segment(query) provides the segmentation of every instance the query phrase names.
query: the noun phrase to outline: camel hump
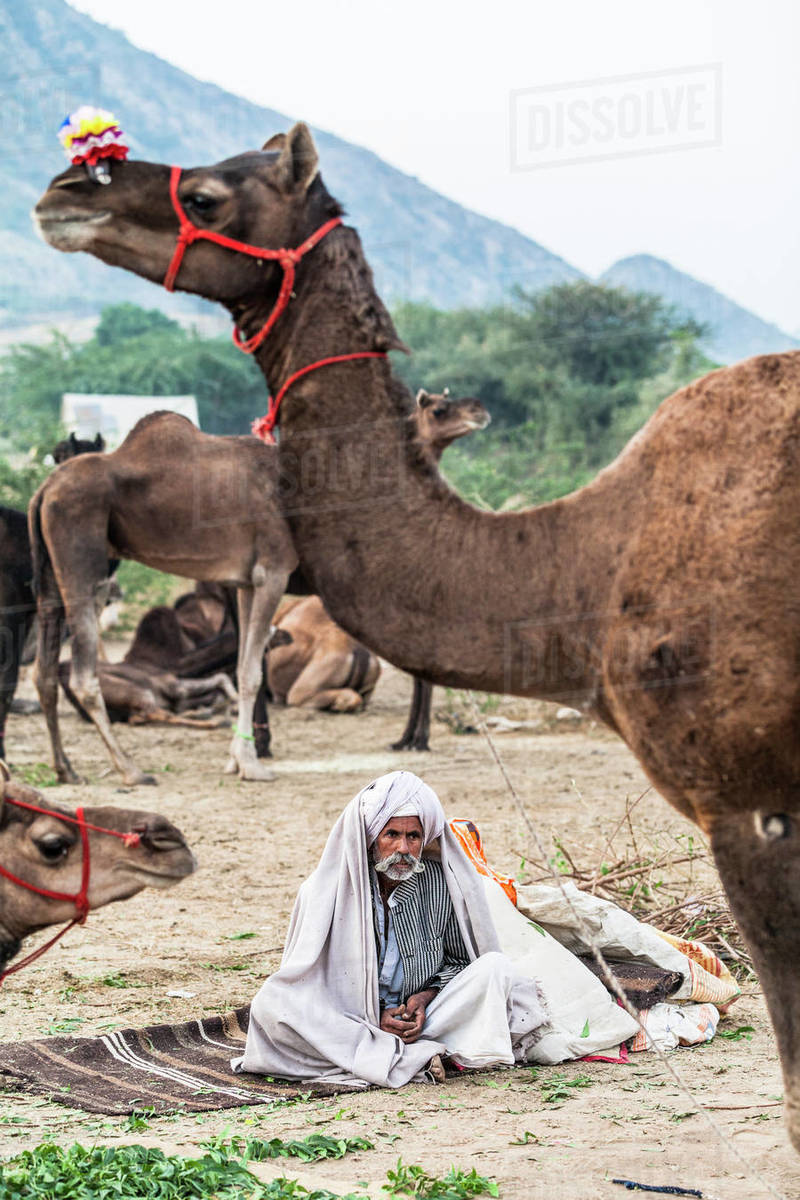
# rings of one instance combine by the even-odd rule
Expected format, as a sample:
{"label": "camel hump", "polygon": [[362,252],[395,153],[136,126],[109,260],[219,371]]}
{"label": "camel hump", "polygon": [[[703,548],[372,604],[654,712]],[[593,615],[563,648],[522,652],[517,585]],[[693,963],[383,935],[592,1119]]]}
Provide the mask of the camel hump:
{"label": "camel hump", "polygon": [[117,452],[131,448],[144,439],[161,443],[168,441],[173,444],[176,440],[195,440],[199,437],[205,437],[189,418],[181,414],[168,410],[158,410],[147,414],[134,425],[118,448]]}

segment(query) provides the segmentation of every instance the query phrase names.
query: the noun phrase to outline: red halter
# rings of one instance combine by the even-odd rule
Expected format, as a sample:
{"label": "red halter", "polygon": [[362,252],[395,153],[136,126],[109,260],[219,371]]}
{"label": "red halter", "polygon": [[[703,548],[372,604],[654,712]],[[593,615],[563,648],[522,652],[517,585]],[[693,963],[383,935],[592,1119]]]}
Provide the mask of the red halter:
{"label": "red halter", "polygon": [[50,816],[68,823],[79,825],[82,845],[82,873],[80,890],[74,894],[64,893],[38,887],[18,877],[0,865],[0,876],[27,890],[50,899],[69,901],[75,904],[76,916],[53,937],[42,946],[11,967],[0,973],[0,986],[8,975],[15,973],[40,957],[77,924],[83,924],[86,920],[89,910],[88,892],[90,879],[90,848],[88,834],[89,830],[120,838],[125,846],[136,846],[141,840],[141,835],[137,833],[125,834],[86,822],[82,807],[78,807],[74,818],[45,808],[17,800],[6,798],[5,803]]}
{"label": "red halter", "polygon": [[178,187],[182,171],[180,167],[172,166],[170,180],[170,195],[180,226],[176,247],[164,280],[166,290],[173,291],[185,251],[195,241],[206,240],[229,249],[263,260],[279,261],[284,273],[281,286],[275,306],[261,329],[251,338],[243,340],[237,328],[234,328],[233,339],[238,348],[248,354],[253,353],[263,341],[287,306],[292,292],[296,265],[330,230],[343,223],[340,217],[333,218],[322,225],[299,246],[294,248],[267,249],[241,242],[218,233],[195,226],[187,216],[178,198]]}
{"label": "red halter", "polygon": [[[296,248],[267,249],[244,243],[215,232],[197,227],[187,216],[178,198],[178,187],[182,171],[179,166],[172,166],[170,177],[170,197],[179,222],[179,232],[175,250],[164,279],[164,287],[172,292],[186,250],[194,241],[205,240],[258,259],[278,261],[283,269],[283,278],[277,299],[272,311],[259,331],[248,339],[244,340],[236,326],[233,331],[233,343],[244,353],[251,354],[262,344],[289,303],[294,283],[296,263],[334,228],[343,223],[340,217],[333,218],[321,226]],[[272,431],[276,423],[281,402],[287,391],[298,378],[322,366],[362,358],[386,358],[385,352],[369,351],[328,357],[306,366],[294,373],[283,385],[275,398],[269,397],[267,414],[253,422],[252,433],[273,445],[275,441]]]}

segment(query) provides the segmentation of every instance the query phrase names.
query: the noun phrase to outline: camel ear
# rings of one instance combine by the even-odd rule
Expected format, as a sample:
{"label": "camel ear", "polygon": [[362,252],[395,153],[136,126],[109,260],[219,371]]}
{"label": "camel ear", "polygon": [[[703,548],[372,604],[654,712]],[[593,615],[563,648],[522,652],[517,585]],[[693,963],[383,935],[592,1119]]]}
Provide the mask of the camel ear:
{"label": "camel ear", "polygon": [[418,407],[423,410],[431,405],[433,402],[431,395],[424,389],[420,388],[416,397],[416,403]]}
{"label": "camel ear", "polygon": [[263,144],[262,151],[279,151],[284,147],[286,140],[286,134],[282,132],[273,135]]}
{"label": "camel ear", "polygon": [[299,122],[285,135],[276,166],[279,183],[288,191],[306,191],[318,173],[318,156],[311,132],[305,123]]}

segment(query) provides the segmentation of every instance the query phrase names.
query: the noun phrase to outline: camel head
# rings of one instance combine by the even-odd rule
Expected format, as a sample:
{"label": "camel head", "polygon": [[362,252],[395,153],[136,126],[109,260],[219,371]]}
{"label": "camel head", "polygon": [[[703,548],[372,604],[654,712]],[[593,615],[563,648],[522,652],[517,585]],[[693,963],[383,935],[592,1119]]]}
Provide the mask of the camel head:
{"label": "camel head", "polygon": [[419,439],[431,449],[437,457],[454,441],[477,430],[485,429],[491,421],[490,414],[479,400],[471,397],[451,398],[446,387],[442,393],[432,394],[421,388],[417,394],[414,415]]}
{"label": "camel head", "polygon": [[104,452],[106,444],[102,434],[98,433],[94,439],[79,439],[73,430],[67,438],[57,443],[52,452],[53,460],[57,465],[81,454],[93,452]]}
{"label": "camel head", "polygon": [[[121,839],[101,832],[88,831],[91,869],[88,892],[89,908],[94,909],[115,901],[129,898],[146,887],[168,888],[194,871],[196,862],[182,834],[160,814],[113,807],[86,807],[83,814],[88,823],[121,833],[139,833],[138,844],[126,846]],[[0,865],[23,881],[41,889],[75,895],[80,891],[82,872],[82,840],[78,825],[59,819],[59,814],[73,818],[76,814],[67,808],[49,803],[36,790],[7,778],[0,783]],[[69,921],[77,914],[72,900],[56,900],[39,895],[0,875],[0,963],[15,954],[23,937],[49,925]],[[42,813],[19,807],[13,800],[47,810]]]}
{"label": "camel head", "polygon": [[[196,227],[254,246],[271,249],[297,246],[314,230],[341,211],[319,179],[317,151],[307,125],[298,122],[287,134],[278,134],[267,141],[261,151],[246,152],[211,166],[182,170],[176,194],[186,216]],[[93,181],[82,166],[73,166],[54,178],[34,210],[34,221],[43,238],[57,249],[68,252],[85,251],[107,263],[127,269],[161,285],[175,252],[179,223],[170,195],[170,166],[139,161],[115,161],[110,165],[111,183],[104,187]],[[260,299],[271,280],[280,281],[280,267],[273,262],[260,260],[200,239],[188,247],[177,276],[177,288],[246,309],[249,300]]]}

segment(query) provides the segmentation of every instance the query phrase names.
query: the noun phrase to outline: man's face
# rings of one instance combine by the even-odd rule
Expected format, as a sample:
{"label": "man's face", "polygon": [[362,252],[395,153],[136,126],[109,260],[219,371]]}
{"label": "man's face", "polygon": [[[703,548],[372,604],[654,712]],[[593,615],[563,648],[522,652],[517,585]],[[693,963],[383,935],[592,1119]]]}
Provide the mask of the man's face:
{"label": "man's face", "polygon": [[419,861],[423,846],[423,833],[420,820],[416,816],[394,817],[379,833],[373,845],[372,851],[376,869],[382,872],[391,882],[400,882],[412,876]]}

